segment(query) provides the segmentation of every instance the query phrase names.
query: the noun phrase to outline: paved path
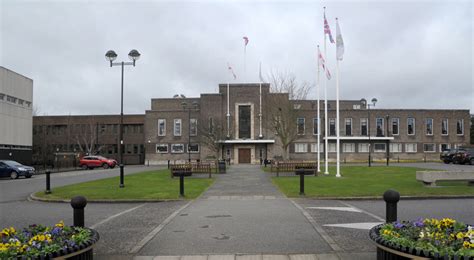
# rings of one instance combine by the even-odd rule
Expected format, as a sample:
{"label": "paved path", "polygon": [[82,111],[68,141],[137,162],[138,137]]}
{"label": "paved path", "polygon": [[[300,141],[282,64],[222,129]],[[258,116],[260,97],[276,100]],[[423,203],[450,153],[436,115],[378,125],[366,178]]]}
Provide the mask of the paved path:
{"label": "paved path", "polygon": [[334,252],[333,248],[313,226],[291,200],[285,198],[272,184],[269,176],[253,165],[237,165],[231,167],[226,175],[219,175],[218,180],[203,196],[192,203],[184,209],[150,241],[137,252],[138,256],[231,254],[321,254]]}

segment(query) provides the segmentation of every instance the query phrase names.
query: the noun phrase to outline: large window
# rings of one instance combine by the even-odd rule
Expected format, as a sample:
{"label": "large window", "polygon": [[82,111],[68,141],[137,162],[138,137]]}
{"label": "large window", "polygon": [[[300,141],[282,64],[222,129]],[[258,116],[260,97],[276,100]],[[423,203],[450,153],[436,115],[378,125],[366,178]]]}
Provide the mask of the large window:
{"label": "large window", "polygon": [[[316,153],[318,152],[317,149],[317,143],[311,143],[311,151],[312,153]],[[320,143],[320,153],[324,152],[324,144],[322,143]]]}
{"label": "large window", "polygon": [[352,136],[352,118],[345,118],[345,132],[346,136]]}
{"label": "large window", "polygon": [[193,153],[199,153],[199,144],[189,144],[188,147],[188,152]]}
{"label": "large window", "polygon": [[368,135],[367,120],[368,122],[367,118],[361,118],[360,120],[361,136],[366,136]]}
{"label": "large window", "polygon": [[313,134],[316,135],[318,134],[318,129],[319,131],[318,126],[318,118],[313,118]]}
{"label": "large window", "polygon": [[440,144],[440,152],[450,149],[450,144],[445,144],[447,143],[443,144]]}
{"label": "large window", "polygon": [[197,119],[193,118],[191,118],[190,121],[190,135],[192,136],[196,136],[197,134]]}
{"label": "large window", "polygon": [[464,135],[464,123],[463,119],[459,119],[458,121],[457,119],[457,127],[456,129],[457,135]]}
{"label": "large window", "polygon": [[415,118],[413,118],[409,117],[407,120],[407,134],[410,135],[415,135]]}
{"label": "large window", "polygon": [[165,136],[166,134],[166,120],[164,119],[158,119],[158,136]]}
{"label": "large window", "polygon": [[367,143],[359,143],[358,146],[358,152],[360,153],[364,153],[369,152],[369,144]]}
{"label": "large window", "polygon": [[295,153],[306,153],[307,151],[307,144],[305,143],[295,143]]}
{"label": "large window", "polygon": [[182,130],[182,124],[181,119],[174,119],[174,136],[181,136]]}
{"label": "large window", "polygon": [[336,134],[336,125],[335,127],[336,122],[334,118],[330,118],[329,121],[329,135],[331,136],[335,136]]}
{"label": "large window", "polygon": [[335,153],[336,151],[336,143],[328,143],[328,152],[331,153]]}
{"label": "large window", "polygon": [[448,122],[449,122],[447,118],[443,118],[442,120],[441,129],[441,134],[444,135],[448,135]]}
{"label": "large window", "polygon": [[427,118],[426,121],[426,135],[433,135],[433,119],[431,118]]}
{"label": "large window", "polygon": [[374,152],[385,152],[386,150],[386,144],[384,143],[375,143],[374,146]]}
{"label": "large window", "polygon": [[402,144],[400,143],[390,143],[389,148],[390,148],[390,152],[393,153],[401,153],[402,151]]}
{"label": "large window", "polygon": [[376,136],[384,136],[384,118],[376,118]]}
{"label": "large window", "polygon": [[305,118],[297,118],[297,134],[300,135],[304,135],[305,133]]}
{"label": "large window", "polygon": [[425,152],[436,152],[436,147],[434,143],[425,143],[423,146],[424,153]]}
{"label": "large window", "polygon": [[242,139],[251,138],[251,106],[249,105],[240,105],[239,108],[239,138]]}
{"label": "large window", "polygon": [[417,144],[415,143],[409,143],[405,144],[405,149],[406,153],[416,153],[417,151]]}
{"label": "large window", "polygon": [[171,147],[171,153],[184,153],[184,145],[182,144],[172,144]]}
{"label": "large window", "polygon": [[345,143],[341,144],[343,145],[342,149],[344,153],[351,153],[355,152],[355,144],[353,143]]}
{"label": "large window", "polygon": [[392,135],[399,135],[399,118],[392,118]]}

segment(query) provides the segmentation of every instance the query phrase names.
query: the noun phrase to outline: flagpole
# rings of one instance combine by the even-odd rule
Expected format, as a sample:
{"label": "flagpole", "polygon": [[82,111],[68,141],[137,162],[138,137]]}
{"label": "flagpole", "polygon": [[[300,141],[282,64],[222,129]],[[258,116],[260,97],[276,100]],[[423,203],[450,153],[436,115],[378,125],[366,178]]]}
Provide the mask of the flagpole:
{"label": "flagpole", "polygon": [[336,56],[336,131],[337,135],[336,140],[336,149],[337,153],[336,164],[336,177],[341,177],[340,172],[340,145],[339,116],[339,58],[338,60]]}
{"label": "flagpole", "polygon": [[259,72],[260,83],[259,86],[259,138],[261,138],[263,137],[262,132],[262,85],[261,68],[261,63],[260,61]]}
{"label": "flagpole", "polygon": [[[327,104],[327,76],[324,80],[324,84],[325,106],[325,151],[325,170],[324,174],[327,175],[329,174],[328,167],[328,123]],[[326,52],[327,54],[326,43],[326,33],[324,33],[324,57],[327,57]],[[327,63],[326,65],[326,71],[328,68]],[[324,8],[324,17],[325,15],[325,6]]]}
{"label": "flagpole", "polygon": [[320,55],[319,44],[318,46],[318,65],[317,84],[317,172],[319,173],[321,172],[320,165],[320,123],[321,125],[320,118],[320,62],[319,53]]}
{"label": "flagpole", "polygon": [[246,44],[244,44],[244,76],[243,78],[245,83],[246,81]]}
{"label": "flagpole", "polygon": [[230,111],[229,96],[229,81],[227,84],[227,115],[226,113],[227,121],[227,138],[230,138],[230,113],[229,109]]}

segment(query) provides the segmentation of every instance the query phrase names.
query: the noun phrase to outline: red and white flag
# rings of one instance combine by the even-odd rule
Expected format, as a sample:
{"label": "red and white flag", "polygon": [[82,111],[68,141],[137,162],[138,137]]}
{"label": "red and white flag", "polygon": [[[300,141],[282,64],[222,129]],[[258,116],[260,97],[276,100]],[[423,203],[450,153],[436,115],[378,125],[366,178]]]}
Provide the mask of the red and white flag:
{"label": "red and white flag", "polygon": [[236,74],[234,72],[232,67],[228,64],[226,65],[228,65],[228,69],[229,71],[232,75],[235,81],[236,77]]}
{"label": "red and white flag", "polygon": [[327,79],[330,80],[331,78],[331,74],[329,70],[329,69],[326,68],[325,61],[319,48],[319,45],[318,47],[318,62],[321,66],[326,75]]}
{"label": "red and white flag", "polygon": [[244,43],[244,45],[247,46],[249,41],[248,37],[246,36],[243,37]]}
{"label": "red and white flag", "polygon": [[324,12],[324,33],[327,34],[328,34],[330,42],[332,43],[336,43],[335,42],[332,36],[330,28],[325,15],[325,10]]}

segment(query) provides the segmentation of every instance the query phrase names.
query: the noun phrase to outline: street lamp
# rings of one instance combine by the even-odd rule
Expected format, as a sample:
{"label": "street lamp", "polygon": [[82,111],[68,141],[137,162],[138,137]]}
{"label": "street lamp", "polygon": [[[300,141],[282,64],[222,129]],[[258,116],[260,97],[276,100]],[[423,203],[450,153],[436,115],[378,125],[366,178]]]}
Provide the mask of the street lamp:
{"label": "street lamp", "polygon": [[188,110],[188,148],[187,147],[188,153],[188,161],[190,164],[191,160],[190,146],[191,140],[191,120],[190,122],[191,116],[191,110],[193,109],[197,109],[198,105],[199,104],[195,101],[194,100],[190,106],[189,107],[188,103],[184,102],[181,104],[184,110]]}
{"label": "street lamp", "polygon": [[124,173],[123,150],[123,144],[124,146],[123,139],[123,90],[124,68],[125,65],[130,65],[135,66],[135,62],[140,58],[140,54],[137,50],[133,49],[128,54],[129,58],[133,62],[123,62],[125,61],[114,63],[113,61],[119,56],[112,50],[110,50],[105,54],[106,58],[110,63],[110,67],[115,66],[121,66],[121,105],[120,124],[119,135],[120,143],[119,147],[120,163],[119,168],[120,166],[120,188],[124,188]]}
{"label": "street lamp", "polygon": [[370,137],[371,139],[370,132],[370,107],[375,107],[377,100],[378,99],[374,98],[371,100],[372,104],[368,104],[366,99],[362,98],[360,101],[362,106],[366,106],[366,108],[368,112],[368,119],[367,123],[368,133],[368,143],[369,141],[368,148],[368,153],[369,151],[368,158],[368,166],[371,167],[371,148]]}

